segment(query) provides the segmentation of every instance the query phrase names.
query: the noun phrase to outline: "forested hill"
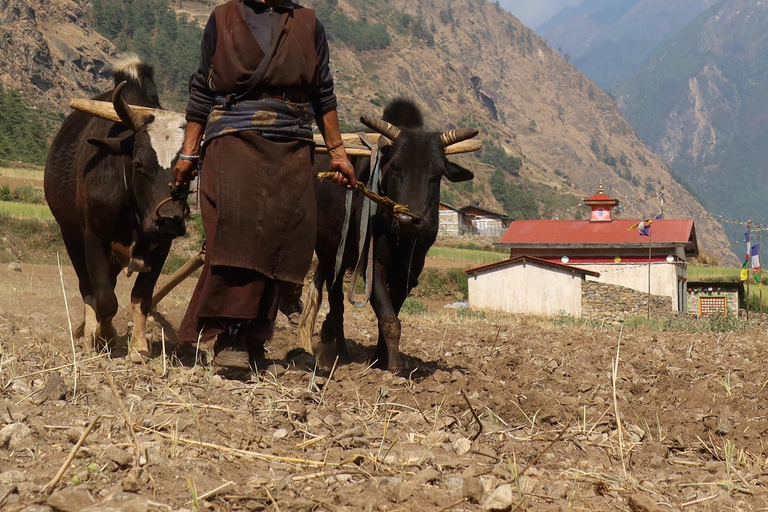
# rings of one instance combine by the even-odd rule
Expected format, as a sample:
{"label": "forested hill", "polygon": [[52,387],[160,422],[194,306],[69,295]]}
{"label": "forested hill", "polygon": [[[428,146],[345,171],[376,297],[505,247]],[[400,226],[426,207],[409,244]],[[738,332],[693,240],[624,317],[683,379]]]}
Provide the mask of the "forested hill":
{"label": "forested hill", "polygon": [[[661,48],[628,82],[618,89],[625,112],[646,143],[666,160],[718,214],[733,218],[768,223],[768,185],[765,180],[765,149],[768,145],[768,101],[768,40],[765,36],[768,26],[768,4],[749,0],[723,0],[698,17]],[[743,229],[734,230],[734,237],[742,235]]]}
{"label": "forested hill", "polygon": [[[446,185],[444,199],[461,206],[471,202],[495,210],[503,210],[516,218],[581,217],[588,212],[577,203],[594,193],[602,179],[608,193],[621,197],[626,207],[620,215],[635,218],[657,214],[658,203],[644,199],[664,187],[669,201],[664,212],[673,217],[695,217],[700,241],[705,249],[735,261],[720,225],[703,216],[702,206],[671,176],[663,162],[644,147],[611,98],[514,17],[486,0],[459,0],[448,2],[425,0],[318,0],[307,2],[327,25],[344,129],[354,129],[361,114],[379,115],[385,101],[401,94],[411,97],[424,109],[430,127],[441,130],[459,126],[477,126],[487,147],[478,155],[460,157],[479,176],[473,184]],[[61,74],[77,62],[91,60],[100,47],[113,54],[116,46],[136,51],[156,67],[164,101],[175,108],[196,63],[199,41],[192,41],[195,28],[183,19],[186,15],[202,26],[215,2],[168,4],[160,0],[97,0],[71,24],[84,34],[95,26],[113,43],[91,32],[93,45],[71,50],[62,60]],[[81,87],[81,96],[106,84],[100,69],[91,85]],[[164,27],[172,21],[166,6],[176,10],[175,32]],[[62,90],[55,97],[65,99],[77,91]],[[35,100],[45,95],[34,91],[29,96]],[[64,101],[53,103],[63,110]],[[170,72],[178,66],[190,69]],[[51,1],[56,8],[61,0]],[[149,15],[145,6],[153,6]]]}

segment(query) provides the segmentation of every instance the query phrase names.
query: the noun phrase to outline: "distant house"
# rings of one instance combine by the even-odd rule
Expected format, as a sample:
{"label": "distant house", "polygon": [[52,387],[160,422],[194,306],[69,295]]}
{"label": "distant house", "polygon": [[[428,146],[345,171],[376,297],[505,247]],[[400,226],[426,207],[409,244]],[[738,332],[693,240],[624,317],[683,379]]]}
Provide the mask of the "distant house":
{"label": "distant house", "polygon": [[[510,265],[524,257],[529,261],[544,261],[562,266],[546,268],[560,272],[567,270],[583,276],[581,313],[594,317],[603,314],[612,319],[642,312],[641,304],[648,304],[650,294],[653,309],[681,312],[686,312],[688,304],[686,261],[699,253],[693,220],[654,220],[650,228],[650,236],[641,236],[638,229],[632,229],[640,220],[611,219],[611,210],[620,202],[605,195],[601,184],[598,194],[584,201],[592,210],[591,220],[534,220],[513,221],[497,245],[510,249],[510,259],[505,262]],[[527,295],[527,301],[539,303],[521,305],[520,313],[532,309],[547,310],[546,303],[557,299],[551,297],[565,292],[559,287],[552,287],[550,281],[540,278],[541,264],[521,266],[529,274],[523,281],[539,282],[538,286],[524,284],[535,291]],[[500,297],[496,304],[488,304],[484,297],[493,295],[482,287],[495,287],[501,278],[500,270],[506,267],[502,265],[489,269],[497,274],[480,281],[480,274],[472,274],[475,269],[468,270],[471,284],[474,275],[478,275],[474,296],[470,285],[470,306],[504,310]],[[521,285],[504,287],[512,293],[512,287]]]}
{"label": "distant house", "polygon": [[509,226],[512,220],[505,215],[475,206],[467,206],[459,209],[447,203],[441,202],[439,206],[439,234],[445,236],[454,236],[473,235],[501,237]]}
{"label": "distant house", "polygon": [[475,206],[467,206],[460,209],[467,217],[472,227],[474,235],[489,236],[502,236],[511,224],[512,220],[504,214],[485,209]]}

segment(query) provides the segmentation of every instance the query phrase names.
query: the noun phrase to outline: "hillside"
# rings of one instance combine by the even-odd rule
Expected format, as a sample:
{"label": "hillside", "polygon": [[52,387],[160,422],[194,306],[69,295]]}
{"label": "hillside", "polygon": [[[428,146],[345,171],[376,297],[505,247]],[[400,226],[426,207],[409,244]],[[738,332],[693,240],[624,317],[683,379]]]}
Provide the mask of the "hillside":
{"label": "hillside", "polygon": [[[768,40],[765,35],[768,24],[768,5],[760,2],[741,0],[724,0],[701,15],[667,43],[625,84],[618,89],[625,113],[645,142],[667,161],[680,176],[688,182],[716,213],[733,218],[768,222],[764,206],[768,187],[764,180],[764,149],[768,140],[766,96],[768,92]],[[743,228],[734,229],[734,238],[741,235]]]}
{"label": "hillside", "polygon": [[535,30],[553,47],[560,49],[561,53],[569,55],[576,67],[602,87],[609,90],[627,79],[659,45],[664,43],[698,14],[714,4],[718,0],[677,0],[673,2],[666,0],[584,0],[580,5],[567,7]]}
{"label": "hillside", "polygon": [[[470,201],[494,210],[503,210],[517,218],[544,218],[587,215],[586,208],[576,208],[581,198],[593,195],[602,179],[608,193],[621,197],[627,207],[621,214],[628,218],[658,214],[658,203],[643,200],[665,186],[668,217],[690,217],[703,213],[700,204],[670,176],[664,163],[644,147],[611,98],[515,18],[488,1],[462,0],[445,4],[417,1],[316,0],[307,3],[319,11],[331,38],[333,65],[344,129],[354,129],[361,114],[378,115],[385,100],[402,94],[413,98],[423,107],[430,127],[442,130],[457,126],[477,126],[487,146],[482,155],[459,157],[479,174],[476,183],[446,186],[444,198],[461,205]],[[735,263],[720,225],[705,218],[696,218],[701,247]],[[174,8],[202,24],[212,6],[211,2],[173,4]],[[74,26],[90,30],[80,11]],[[126,47],[136,49],[135,41],[127,40]],[[112,48],[96,36],[93,41]],[[76,95],[85,95],[85,87]]]}

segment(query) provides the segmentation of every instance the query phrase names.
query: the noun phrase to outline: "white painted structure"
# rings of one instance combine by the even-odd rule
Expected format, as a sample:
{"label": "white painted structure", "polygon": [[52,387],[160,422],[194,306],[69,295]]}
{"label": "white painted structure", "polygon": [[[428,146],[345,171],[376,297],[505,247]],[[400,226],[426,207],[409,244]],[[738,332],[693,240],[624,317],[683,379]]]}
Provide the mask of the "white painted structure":
{"label": "white painted structure", "polygon": [[598,278],[599,274],[588,270],[524,256],[468,270],[468,289],[470,306],[475,309],[545,316],[555,316],[568,315],[579,318],[582,313],[582,281],[587,277]]}

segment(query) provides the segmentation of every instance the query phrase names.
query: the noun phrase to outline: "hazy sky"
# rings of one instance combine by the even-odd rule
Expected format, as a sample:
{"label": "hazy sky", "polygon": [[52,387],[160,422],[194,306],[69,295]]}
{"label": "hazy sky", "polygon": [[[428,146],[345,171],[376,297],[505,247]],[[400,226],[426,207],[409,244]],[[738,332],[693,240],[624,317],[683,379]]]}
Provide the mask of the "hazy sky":
{"label": "hazy sky", "polygon": [[583,0],[499,0],[502,6],[521,20],[527,26],[531,28],[535,28],[549,19],[567,5],[579,5]]}

